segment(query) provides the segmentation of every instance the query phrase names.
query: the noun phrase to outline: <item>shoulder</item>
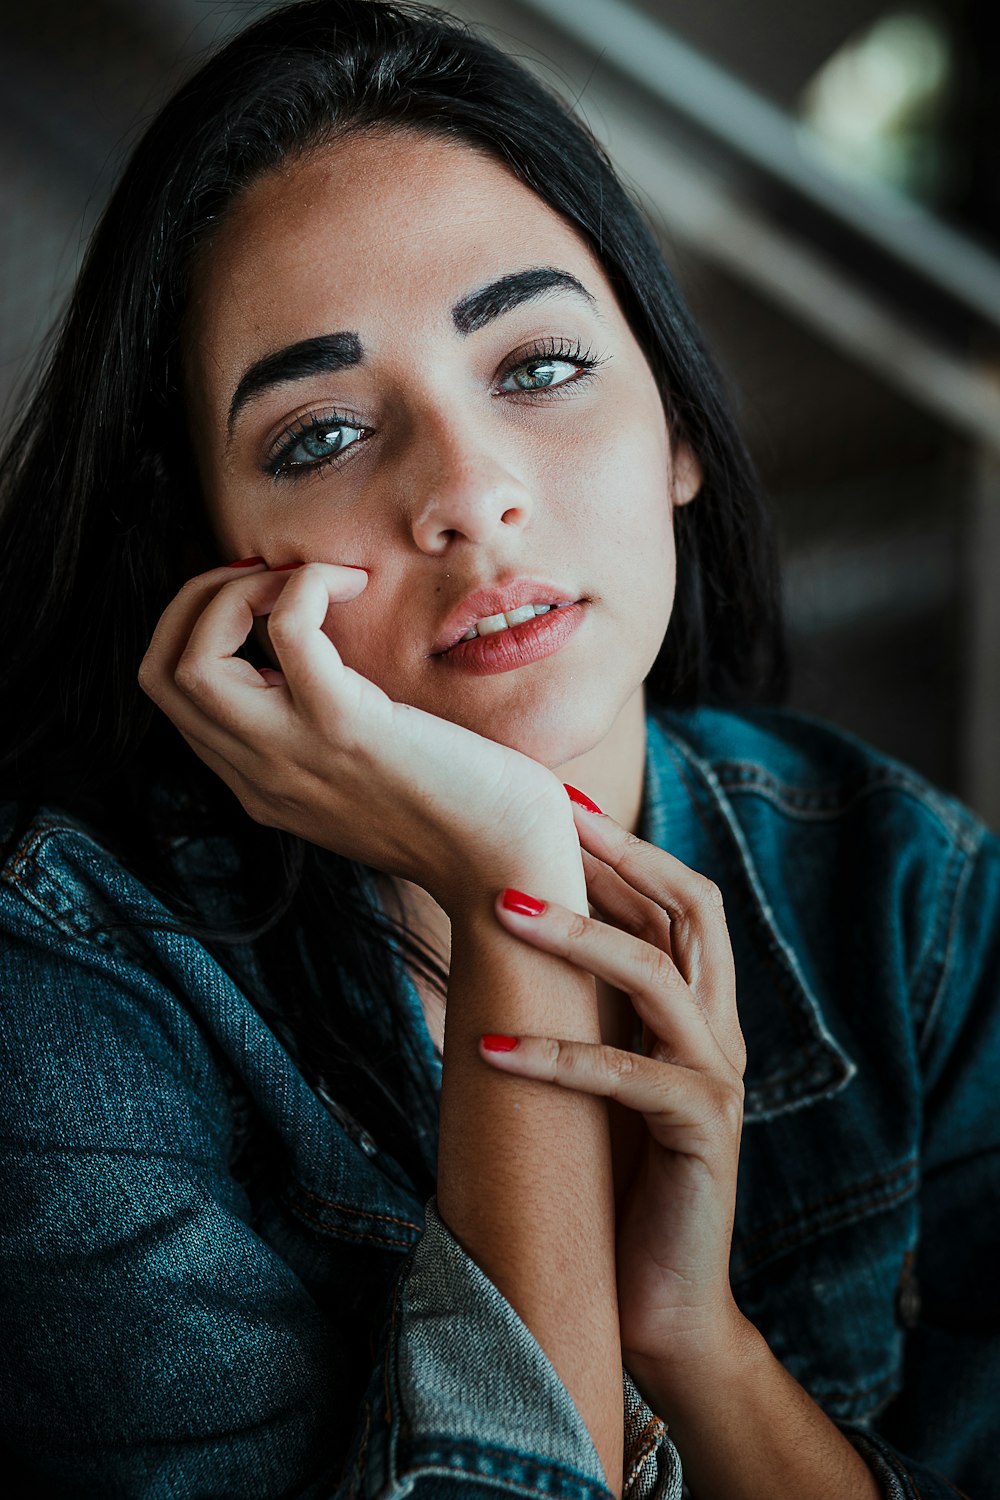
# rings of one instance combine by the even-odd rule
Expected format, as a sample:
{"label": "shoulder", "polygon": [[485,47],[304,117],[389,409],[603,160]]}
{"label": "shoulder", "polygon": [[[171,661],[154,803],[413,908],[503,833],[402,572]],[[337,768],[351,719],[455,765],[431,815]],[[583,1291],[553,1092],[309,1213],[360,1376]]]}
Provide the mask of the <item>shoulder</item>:
{"label": "shoulder", "polygon": [[679,774],[685,786],[683,806],[693,808],[691,822],[710,831],[691,843],[698,852],[719,844],[731,853],[723,870],[738,865],[742,876],[730,888],[788,951],[827,1017],[857,1010],[860,995],[868,992],[869,1014],[889,1024],[895,1007],[898,1026],[928,1041],[932,1023],[946,1011],[955,1018],[963,1007],[954,991],[963,975],[971,986],[992,968],[993,931],[1000,931],[1000,840],[961,799],[935,786],[915,769],[833,724],[787,708],[757,706],[735,710],[701,706],[687,710],[656,710],[651,717],[651,756],[671,761],[663,784]]}
{"label": "shoulder", "polygon": [[175,1151],[181,1114],[188,1120],[187,1136],[207,1147],[230,1133],[230,1071],[222,1057],[227,1031],[252,1036],[261,1028],[245,995],[200,942],[184,933],[172,911],[119,859],[97,825],[48,805],[18,823],[12,803],[0,803],[0,994],[0,1046],[5,1060],[0,1098],[8,1138],[39,1144],[70,1139],[90,1150],[113,1141],[125,1129],[131,1147]]}
{"label": "shoulder", "polygon": [[652,717],[669,739],[699,763],[702,770],[730,800],[749,797],[763,800],[788,820],[815,823],[850,816],[857,821],[882,818],[889,803],[909,833],[923,825],[930,839],[941,838],[970,854],[992,836],[979,817],[957,797],[937,787],[913,767],[837,725],[791,708],[759,705],[736,709],[702,706],[684,710],[654,709]]}

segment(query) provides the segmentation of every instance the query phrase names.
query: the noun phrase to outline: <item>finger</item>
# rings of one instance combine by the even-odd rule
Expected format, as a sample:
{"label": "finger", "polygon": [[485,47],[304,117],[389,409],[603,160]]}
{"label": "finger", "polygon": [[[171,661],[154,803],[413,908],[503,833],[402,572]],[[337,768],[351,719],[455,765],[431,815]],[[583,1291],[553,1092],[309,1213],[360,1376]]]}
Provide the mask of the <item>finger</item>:
{"label": "finger", "polygon": [[670,953],[682,974],[697,995],[727,1052],[735,1061],[743,1047],[736,1004],[735,973],[721,890],[711,881],[673,856],[622,828],[609,814],[595,813],[573,800],[572,807],[581,846],[607,865],[633,889],[659,905],[670,919]]}
{"label": "finger", "polygon": [[209,601],[228,583],[249,577],[268,576],[266,564],[262,559],[235,573],[228,565],[214,568],[187,581],[164,609],[157,623],[140,667],[140,685],[155,699],[155,690],[161,683],[172,679],[178,661],[189,641],[192,631]]}
{"label": "finger", "polygon": [[[323,628],[332,604],[347,602],[358,596],[368,584],[368,573],[363,569],[323,563],[306,563],[293,573],[270,612],[268,635],[297,708],[320,715],[329,712],[331,690],[339,686],[342,692],[354,694],[356,677],[345,667],[339,652]],[[349,712],[353,707],[353,701],[342,705]]]}
{"label": "finger", "polygon": [[504,927],[535,947],[566,960],[627,994],[641,1019],[659,1039],[667,1044],[670,1054],[689,1067],[706,1069],[718,1067],[723,1057],[705,1013],[672,960],[663,951],[623,931],[573,911],[557,903],[544,903],[521,892],[506,890],[499,893],[494,907]]}
{"label": "finger", "polygon": [[588,899],[602,920],[613,923],[633,935],[660,947],[672,957],[670,945],[670,920],[663,908],[656,902],[636,891],[609,866],[588,851],[581,849]]}
{"label": "finger", "polygon": [[534,1036],[483,1035],[479,1042],[479,1055],[495,1069],[611,1100],[643,1115],[655,1139],[672,1150],[681,1147],[676,1132],[683,1129],[688,1153],[695,1144],[690,1135],[693,1126],[716,1135],[722,1116],[731,1114],[731,1123],[738,1131],[742,1110],[742,1092],[737,1079],[726,1082],[606,1045]]}
{"label": "finger", "polygon": [[[269,683],[251,663],[235,654],[248,637],[255,616],[266,612],[281,594],[283,576],[261,572],[211,589],[201,577],[185,587],[166,610],[140,668],[140,684],[189,741],[200,740],[234,763],[245,753],[248,729],[273,741],[286,725],[290,700],[287,693],[272,692]],[[188,637],[178,652],[180,630],[190,626]]]}

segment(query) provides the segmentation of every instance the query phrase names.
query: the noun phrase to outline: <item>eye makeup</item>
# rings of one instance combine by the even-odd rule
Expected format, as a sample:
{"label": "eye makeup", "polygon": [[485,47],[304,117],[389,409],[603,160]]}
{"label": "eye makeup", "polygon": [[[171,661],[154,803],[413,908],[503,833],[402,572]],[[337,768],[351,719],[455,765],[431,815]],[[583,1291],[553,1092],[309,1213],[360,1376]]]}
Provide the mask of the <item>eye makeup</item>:
{"label": "eye makeup", "polygon": [[[286,426],[266,457],[261,469],[277,483],[337,466],[355,448],[363,444],[373,431],[351,414],[336,410],[305,413]],[[598,355],[578,341],[547,336],[508,357],[499,373],[496,395],[536,401],[570,393],[568,389],[590,378],[607,357]],[[502,383],[523,373],[534,383],[511,386]],[[552,372],[564,364],[571,373],[561,378]],[[323,444],[333,445],[324,453]]]}

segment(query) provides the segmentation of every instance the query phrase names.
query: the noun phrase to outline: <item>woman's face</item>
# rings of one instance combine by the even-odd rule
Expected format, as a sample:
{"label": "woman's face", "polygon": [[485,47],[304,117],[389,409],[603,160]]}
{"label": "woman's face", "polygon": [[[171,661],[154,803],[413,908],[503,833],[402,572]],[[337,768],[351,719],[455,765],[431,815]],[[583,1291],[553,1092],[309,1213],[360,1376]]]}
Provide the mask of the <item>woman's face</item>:
{"label": "woman's face", "polygon": [[[184,330],[186,399],[209,518],[225,560],[261,554],[270,565],[314,560],[363,567],[370,579],[360,597],[331,606],[324,627],[346,662],[394,698],[433,712],[557,767],[603,741],[630,703],[633,713],[669,622],[674,590],[673,505],[689,501],[701,481],[697,463],[683,445],[672,455],[658,388],[596,259],[571,227],[492,158],[451,142],[399,130],[350,138],[260,179],[224,224],[199,264]],[[584,601],[551,635],[565,637],[559,648],[499,671],[474,671],[459,650],[439,651],[450,617],[472,592],[524,580],[524,603]],[[266,622],[254,625],[266,645]]]}

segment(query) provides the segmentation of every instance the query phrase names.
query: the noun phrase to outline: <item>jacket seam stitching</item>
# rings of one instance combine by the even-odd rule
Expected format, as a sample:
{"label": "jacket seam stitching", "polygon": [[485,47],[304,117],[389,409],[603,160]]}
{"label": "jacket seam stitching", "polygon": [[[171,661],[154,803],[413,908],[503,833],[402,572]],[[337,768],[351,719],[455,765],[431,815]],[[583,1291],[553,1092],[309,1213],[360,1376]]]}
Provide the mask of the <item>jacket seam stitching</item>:
{"label": "jacket seam stitching", "polygon": [[304,1195],[323,1205],[361,1216],[414,1229],[420,1232],[422,1225],[414,1221],[396,1216],[358,1208],[338,1200],[332,1200],[313,1191],[300,1184],[295,1184],[295,1191]]}
{"label": "jacket seam stitching", "polygon": [[[837,1194],[813,1201],[798,1213],[756,1232],[740,1242],[739,1255],[735,1257],[739,1276],[748,1273],[777,1250],[790,1248],[799,1243],[811,1233],[815,1219],[824,1209],[833,1208],[865,1189],[884,1185],[886,1191],[861,1198],[847,1214],[852,1215],[871,1209],[883,1209],[901,1199],[914,1194],[917,1185],[908,1177],[919,1160],[914,1156],[894,1170],[860,1182]],[[774,1238],[775,1231],[796,1224],[799,1232]],[[755,1254],[743,1256],[743,1245],[755,1248]],[[895,1188],[892,1182],[905,1174],[908,1179]],[[836,1219],[826,1227],[833,1230],[845,1218]],[[803,1220],[803,1215],[809,1215],[809,1222]]]}
{"label": "jacket seam stitching", "polygon": [[347,1239],[359,1244],[377,1243],[398,1251],[407,1251],[413,1247],[410,1241],[379,1234],[374,1231],[332,1225],[312,1214],[301,1205],[297,1205],[286,1196],[283,1200],[291,1212],[312,1224],[331,1237],[341,1239]]}
{"label": "jacket seam stitching", "polygon": [[[959,923],[961,904],[979,856],[981,846],[973,852],[966,851],[966,857],[959,869],[952,894],[950,910],[948,914],[948,926],[937,984],[929,999],[920,1028],[917,1046],[919,1055],[923,1055],[926,1041],[937,1015],[951,971],[955,945],[954,939]],[[916,1003],[916,993],[911,998],[911,1005]]]}
{"label": "jacket seam stitching", "polygon": [[808,813],[812,806],[818,816],[837,816],[859,801],[876,793],[894,790],[904,793],[932,815],[943,831],[961,846],[972,850],[981,836],[978,826],[966,822],[943,804],[933,790],[904,772],[890,770],[878,771],[846,792],[836,788],[825,789],[798,787],[782,781],[753,761],[723,760],[713,764],[719,779],[730,795],[749,794],[764,795],[792,814],[800,810]]}

